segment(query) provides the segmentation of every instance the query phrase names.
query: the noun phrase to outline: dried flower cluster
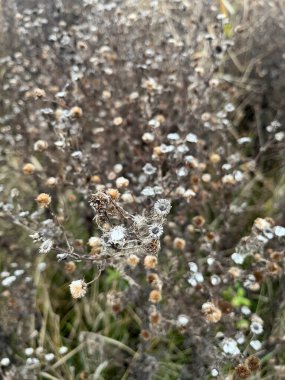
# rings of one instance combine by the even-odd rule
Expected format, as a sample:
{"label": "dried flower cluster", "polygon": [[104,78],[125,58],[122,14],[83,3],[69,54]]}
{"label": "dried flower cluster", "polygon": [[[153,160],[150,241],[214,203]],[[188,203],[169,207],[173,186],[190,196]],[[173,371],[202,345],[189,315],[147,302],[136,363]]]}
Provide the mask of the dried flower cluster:
{"label": "dried flower cluster", "polygon": [[[30,1],[10,0],[0,4],[0,90],[6,96],[0,102],[0,216],[1,260],[0,285],[0,377],[30,380],[42,378],[87,379],[95,378],[166,379],[247,378],[260,371],[278,376],[284,364],[284,325],[280,322],[284,313],[285,232],[284,161],[285,121],[283,89],[280,78],[284,78],[284,19],[279,0],[246,2],[195,0],[128,1],[82,0]],[[17,334],[22,347],[13,352],[13,344],[2,345]],[[30,320],[30,330],[19,322],[19,314]]]}

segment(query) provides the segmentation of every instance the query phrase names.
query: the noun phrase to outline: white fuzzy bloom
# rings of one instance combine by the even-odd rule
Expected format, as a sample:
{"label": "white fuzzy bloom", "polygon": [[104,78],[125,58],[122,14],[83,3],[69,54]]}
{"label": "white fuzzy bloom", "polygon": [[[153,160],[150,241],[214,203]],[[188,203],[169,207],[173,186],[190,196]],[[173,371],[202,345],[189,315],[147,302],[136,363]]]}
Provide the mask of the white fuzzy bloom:
{"label": "white fuzzy bloom", "polygon": [[4,358],[2,358],[0,362],[0,365],[6,367],[7,365],[8,367],[10,363],[10,359],[6,357]]}
{"label": "white fuzzy bloom", "polygon": [[113,228],[108,232],[108,238],[110,243],[117,244],[122,244],[125,240],[126,232],[126,228],[123,226],[117,226]]}
{"label": "white fuzzy bloom", "polygon": [[39,253],[41,254],[45,254],[49,252],[50,252],[50,249],[51,251],[53,245],[53,241],[50,239],[48,239],[44,241],[41,245],[39,249]]}
{"label": "white fuzzy bloom", "polygon": [[27,365],[31,365],[32,366],[37,365],[41,362],[38,361],[40,360],[34,357],[30,357],[26,359],[28,360],[26,361]]}
{"label": "white fuzzy bloom", "polygon": [[14,271],[14,275],[17,277],[22,275],[23,273],[24,275],[24,270],[19,269]]}
{"label": "white fuzzy bloom", "polygon": [[237,264],[243,264],[245,258],[244,255],[239,254],[241,253],[235,252],[231,255],[232,260]]}
{"label": "white fuzzy bloom", "polygon": [[197,135],[193,134],[194,133],[189,133],[188,135],[187,133],[186,140],[188,142],[193,143],[197,143],[198,140]]}
{"label": "white fuzzy bloom", "polygon": [[55,355],[52,353],[47,353],[45,356],[45,360],[48,362],[52,361],[53,359],[54,361]]}
{"label": "white fuzzy bloom", "polygon": [[67,353],[68,351],[68,347],[64,346],[61,346],[59,349],[59,354],[63,355]]}
{"label": "white fuzzy bloom", "polygon": [[179,140],[180,136],[178,133],[170,133],[167,135],[167,139],[174,141],[175,141]]}
{"label": "white fuzzy bloom", "polygon": [[91,237],[90,237],[88,241],[88,244],[92,247],[96,246],[95,247],[102,245],[101,244],[101,239],[98,237],[93,237],[95,236]]}
{"label": "white fuzzy bloom", "polygon": [[78,299],[76,298],[81,298],[86,294],[87,290],[87,285],[84,280],[75,280],[77,281],[72,281],[70,285],[69,284],[70,290],[70,292],[73,298]]}
{"label": "white fuzzy bloom", "polygon": [[240,351],[238,347],[237,348],[237,343],[234,339],[230,338],[226,338],[221,342],[221,346],[223,350],[226,354],[228,354],[231,356],[236,356],[240,354]]}
{"label": "white fuzzy bloom", "polygon": [[213,377],[217,377],[219,375],[219,371],[215,368],[211,370],[211,376]]}
{"label": "white fuzzy bloom", "polygon": [[152,133],[147,132],[143,134],[142,139],[145,143],[150,143],[154,141],[155,139],[155,135]]}
{"label": "white fuzzy bloom", "polygon": [[241,311],[244,315],[250,315],[251,313],[251,309],[250,311],[249,307],[245,306],[242,306]]}
{"label": "white fuzzy bloom", "polygon": [[177,322],[178,326],[183,327],[187,325],[189,321],[189,317],[186,315],[182,314],[178,316]]}
{"label": "white fuzzy bloom", "polygon": [[124,188],[128,187],[129,183],[129,180],[127,178],[123,177],[120,177],[116,179],[116,184],[117,188]]}
{"label": "white fuzzy bloom", "polygon": [[262,346],[262,343],[258,340],[253,340],[250,342],[250,346],[256,351],[260,350]]}
{"label": "white fuzzy bloom", "polygon": [[285,235],[285,228],[281,226],[275,226],[274,229],[274,234],[278,237],[284,237]]}
{"label": "white fuzzy bloom", "polygon": [[191,272],[196,273],[198,270],[198,265],[194,262],[189,262],[188,265]]}
{"label": "white fuzzy bloom", "polygon": [[2,279],[2,285],[8,287],[16,280],[16,276],[9,276],[5,278],[4,279],[3,281]]}
{"label": "white fuzzy bloom", "polygon": [[235,338],[238,344],[244,344],[245,340],[245,334],[244,336],[243,332],[238,332],[235,336]]}
{"label": "white fuzzy bloom", "polygon": [[24,352],[26,356],[30,356],[34,353],[34,349],[31,347],[29,347],[25,349]]}

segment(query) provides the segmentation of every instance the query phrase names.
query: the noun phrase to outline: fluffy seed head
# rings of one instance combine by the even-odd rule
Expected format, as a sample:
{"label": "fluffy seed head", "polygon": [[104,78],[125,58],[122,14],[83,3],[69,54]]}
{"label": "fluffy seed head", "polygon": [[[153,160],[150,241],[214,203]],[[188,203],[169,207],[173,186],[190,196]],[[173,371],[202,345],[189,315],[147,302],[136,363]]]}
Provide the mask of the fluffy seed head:
{"label": "fluffy seed head", "polygon": [[116,185],[118,189],[123,188],[127,188],[129,185],[129,180],[127,178],[123,177],[119,177],[118,179],[117,177],[116,184]]}
{"label": "fluffy seed head", "polygon": [[34,150],[37,151],[43,151],[47,149],[48,148],[48,144],[47,141],[43,140],[39,140],[35,142],[34,145]]}
{"label": "fluffy seed head", "polygon": [[176,249],[180,250],[184,250],[186,245],[186,241],[184,239],[177,237],[176,237],[173,242],[173,247]]}
{"label": "fluffy seed head", "polygon": [[147,269],[154,269],[156,267],[157,263],[158,262],[156,257],[152,255],[147,255],[144,260],[144,267]]}
{"label": "fluffy seed head", "polygon": [[44,193],[40,193],[37,197],[36,200],[40,207],[48,207],[51,202],[51,196],[48,194]]}
{"label": "fluffy seed head", "polygon": [[31,163],[28,163],[24,165],[22,169],[24,174],[26,175],[30,175],[33,174],[35,170],[35,166]]}
{"label": "fluffy seed head", "polygon": [[83,114],[83,112],[81,108],[77,106],[73,107],[72,107],[70,111],[70,116],[74,118],[80,118]]}
{"label": "fluffy seed head", "polygon": [[81,298],[86,295],[87,289],[87,285],[84,280],[75,280],[77,281],[72,281],[70,285],[69,286],[72,297],[76,299]]}
{"label": "fluffy seed head", "polygon": [[202,305],[202,313],[204,314],[205,318],[208,323],[216,323],[221,319],[222,315],[222,311],[211,302],[207,302]]}
{"label": "fluffy seed head", "polygon": [[133,254],[129,256],[127,260],[128,265],[130,265],[132,267],[136,267],[138,264],[140,260],[139,257],[134,254]]}
{"label": "fluffy seed head", "polygon": [[159,290],[152,290],[149,295],[149,301],[153,303],[157,303],[161,301],[162,298],[161,293]]}

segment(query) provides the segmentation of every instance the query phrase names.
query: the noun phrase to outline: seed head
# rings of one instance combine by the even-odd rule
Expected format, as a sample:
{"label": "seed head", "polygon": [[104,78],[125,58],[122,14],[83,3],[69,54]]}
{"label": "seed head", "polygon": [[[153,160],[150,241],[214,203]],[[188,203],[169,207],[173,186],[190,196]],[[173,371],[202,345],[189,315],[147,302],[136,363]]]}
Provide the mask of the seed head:
{"label": "seed head", "polygon": [[140,260],[139,257],[134,254],[133,254],[129,256],[127,260],[128,265],[130,265],[132,267],[136,267],[138,264]]}
{"label": "seed head", "polygon": [[207,302],[202,305],[202,313],[204,314],[205,318],[208,323],[216,323],[221,319],[222,315],[222,311],[211,302]]}
{"label": "seed head", "polygon": [[246,364],[250,370],[250,371],[254,372],[258,370],[259,370],[260,366],[260,362],[259,358],[258,358],[254,355],[249,356],[246,360]]}
{"label": "seed head", "polygon": [[74,107],[72,107],[70,111],[70,116],[73,118],[78,118],[82,117],[83,113],[82,109],[80,107],[76,106]]}
{"label": "seed head", "polygon": [[35,170],[35,166],[31,163],[28,163],[24,165],[22,169],[24,174],[26,175],[30,175],[33,174]]}
{"label": "seed head", "polygon": [[81,298],[86,295],[87,289],[87,285],[84,280],[75,280],[77,281],[72,281],[70,285],[69,286],[72,297],[76,299]]}
{"label": "seed head", "polygon": [[37,196],[36,200],[40,207],[48,207],[51,202],[51,197],[50,195],[45,193],[42,193]]}
{"label": "seed head", "polygon": [[161,293],[159,290],[152,290],[149,295],[149,301],[153,303],[157,303],[161,301],[162,298]]}
{"label": "seed head", "polygon": [[176,249],[184,251],[182,250],[184,250],[186,245],[186,241],[184,239],[177,237],[176,237],[173,242],[173,247]]}
{"label": "seed head", "polygon": [[250,377],[251,373],[250,369],[244,364],[239,364],[235,369],[235,373],[239,380],[240,379],[246,379]]}
{"label": "seed head", "polygon": [[157,263],[158,262],[156,257],[152,255],[147,255],[144,260],[144,267],[147,269],[154,269],[156,267]]}

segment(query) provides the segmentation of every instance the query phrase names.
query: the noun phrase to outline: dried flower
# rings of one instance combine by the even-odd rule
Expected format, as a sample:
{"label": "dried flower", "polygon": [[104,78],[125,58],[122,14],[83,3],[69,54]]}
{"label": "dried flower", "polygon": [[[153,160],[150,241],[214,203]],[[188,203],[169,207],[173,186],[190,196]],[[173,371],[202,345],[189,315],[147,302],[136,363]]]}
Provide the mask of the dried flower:
{"label": "dried flower", "polygon": [[196,227],[200,228],[205,224],[205,220],[202,216],[198,215],[199,216],[195,216],[192,220],[192,222]]}
{"label": "dried flower", "polygon": [[127,259],[128,266],[129,265],[133,267],[136,267],[138,264],[140,260],[138,256],[134,254],[131,254]]}
{"label": "dried flower", "polygon": [[157,303],[161,301],[162,298],[161,293],[159,290],[152,290],[149,295],[149,301],[153,303]]}
{"label": "dried flower", "polygon": [[49,252],[50,252],[50,249],[51,251],[53,245],[53,241],[50,239],[48,239],[44,241],[41,245],[39,249],[39,253],[41,254],[45,254]]}
{"label": "dried flower", "polygon": [[76,106],[72,108],[71,108],[70,112],[70,116],[73,118],[78,118],[82,117],[83,113],[82,109],[80,107]]}
{"label": "dried flower", "polygon": [[165,199],[161,199],[157,201],[156,201],[154,205],[154,212],[159,216],[165,216],[169,214],[171,208],[171,204],[169,200]]}
{"label": "dried flower", "polygon": [[149,231],[150,237],[154,239],[158,239],[163,233],[163,226],[161,224],[155,223],[150,226],[149,227]]}
{"label": "dried flower", "polygon": [[161,314],[155,311],[153,312],[149,315],[149,320],[152,325],[156,325],[160,323],[162,318],[161,319]]}
{"label": "dried flower", "polygon": [[221,319],[222,315],[222,311],[211,302],[207,302],[202,305],[202,311],[204,315],[207,322],[212,323],[216,323]]}
{"label": "dried flower", "polygon": [[47,149],[48,147],[48,142],[44,140],[39,140],[34,143],[34,149],[35,151],[39,151],[41,152]]}
{"label": "dried flower", "polygon": [[147,255],[144,260],[144,265],[146,269],[154,269],[156,267],[157,263],[157,258],[155,256],[151,255]]}
{"label": "dried flower", "polygon": [[235,373],[238,378],[241,379],[246,379],[250,377],[251,373],[250,369],[244,364],[239,364],[235,369]]}
{"label": "dried flower", "polygon": [[142,329],[140,336],[141,336],[143,340],[147,341],[149,340],[151,336],[149,331],[144,329],[143,331]]}
{"label": "dried flower", "polygon": [[254,355],[252,355],[248,357],[245,362],[248,367],[250,370],[250,371],[254,372],[258,370],[259,370],[260,366],[260,360]]}
{"label": "dried flower", "polygon": [[119,177],[118,179],[117,177],[116,184],[117,188],[125,188],[129,186],[129,180],[124,177]]}
{"label": "dried flower", "polygon": [[120,194],[118,190],[116,189],[108,189],[106,192],[107,194],[111,196],[111,198],[115,201],[119,200],[120,196]]}
{"label": "dried flower", "polygon": [[37,203],[41,206],[39,207],[48,207],[51,202],[51,197],[50,195],[45,193],[42,193],[38,195],[36,199]]}
{"label": "dried flower", "polygon": [[185,239],[184,239],[177,237],[176,237],[173,242],[173,248],[180,250],[184,250],[186,246],[186,242]]}
{"label": "dried flower", "polygon": [[23,173],[26,175],[30,175],[33,174],[35,170],[35,166],[31,163],[28,163],[24,165],[22,171],[23,169]]}
{"label": "dried flower", "polygon": [[71,294],[74,299],[75,297],[75,299],[84,297],[87,291],[87,285],[84,280],[75,280],[77,281],[72,281],[70,285],[69,284]]}

